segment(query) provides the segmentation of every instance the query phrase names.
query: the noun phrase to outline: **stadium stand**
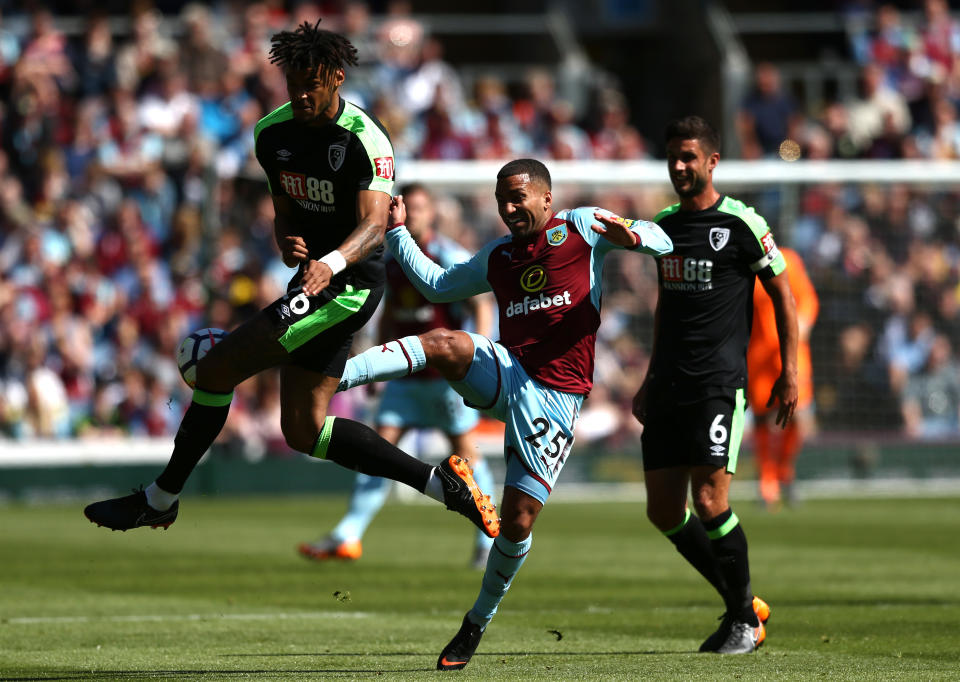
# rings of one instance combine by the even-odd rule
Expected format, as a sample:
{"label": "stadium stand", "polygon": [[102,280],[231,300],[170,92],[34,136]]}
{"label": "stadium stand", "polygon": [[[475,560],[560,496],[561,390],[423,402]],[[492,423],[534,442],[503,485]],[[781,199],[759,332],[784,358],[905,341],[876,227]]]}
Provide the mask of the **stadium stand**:
{"label": "stadium stand", "polygon": [[[201,326],[232,327],[279,292],[289,275],[273,245],[271,204],[251,151],[255,121],[285,100],[283,84],[265,59],[271,32],[318,14],[359,46],[362,66],[348,76],[346,96],[371,109],[390,128],[399,162],[418,160],[494,160],[526,155],[551,160],[640,160],[658,157],[663,116],[639,110],[632,82],[616,64],[600,65],[597,36],[581,29],[574,9],[566,22],[551,18],[540,2],[523,3],[516,23],[496,15],[445,16],[425,2],[423,14],[410,12],[411,3],[350,1],[315,4],[256,3],[135,5],[134,11],[103,5],[111,14],[24,13],[5,4],[0,31],[0,428],[3,439],[98,438],[116,434],[170,436],[188,397],[171,357],[181,335]],[[812,182],[763,188],[745,195],[772,221],[781,240],[801,253],[820,295],[823,312],[812,336],[817,420],[824,440],[866,430],[940,442],[960,436],[957,354],[960,343],[960,194],[949,186]],[[746,2],[728,2],[730,21],[753,65],[726,128],[730,155],[748,159],[897,159],[955,162],[960,156],[960,28],[943,0],[928,0],[919,12],[898,3],[863,4],[844,13],[812,3],[808,13],[769,7],[778,20],[765,22]],[[594,394],[583,417],[584,438],[607,450],[634,446],[637,435],[627,409],[648,360],[655,271],[646,263],[636,269],[610,262]],[[278,430],[276,377],[265,375],[240,386],[223,439],[254,457],[286,453]],[[471,248],[502,231],[488,196],[469,189],[440,197],[444,230]],[[566,188],[568,205],[597,203],[626,215],[651,216],[672,198],[663,187],[598,190]],[[648,32],[667,11],[650,1],[623,20]],[[810,55],[809,40],[784,41],[785,34],[815,36],[821,51]],[[350,397],[341,409],[363,409]]]}

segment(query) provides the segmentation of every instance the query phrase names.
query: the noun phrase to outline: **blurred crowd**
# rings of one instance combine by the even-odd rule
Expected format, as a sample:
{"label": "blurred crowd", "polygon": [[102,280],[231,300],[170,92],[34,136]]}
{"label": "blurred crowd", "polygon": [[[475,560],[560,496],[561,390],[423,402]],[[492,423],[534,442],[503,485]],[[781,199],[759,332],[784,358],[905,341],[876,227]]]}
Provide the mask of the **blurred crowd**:
{"label": "blurred crowd", "polygon": [[[921,185],[866,186],[806,185],[797,192],[797,219],[790,225],[779,226],[779,235],[805,258],[825,306],[813,338],[818,422],[824,429],[899,429],[910,437],[941,438],[960,435],[960,375],[957,362],[960,345],[960,194],[950,187],[932,189]],[[824,102],[816,111],[799,108],[775,65],[763,62],[755,67],[753,88],[743,102],[736,124],[741,155],[748,159],[800,156],[806,159],[928,159],[932,161],[960,159],[960,23],[951,14],[947,0],[923,0],[918,11],[904,13],[893,3],[859,3],[850,24],[850,57],[861,69],[857,97]],[[768,206],[773,219],[782,197],[757,196],[758,205]]]}
{"label": "blurred crowd", "polygon": [[[602,113],[591,130],[574,123],[585,114],[568,103],[549,70],[532,69],[521,83],[508,84],[496,74],[479,77],[468,88],[443,57],[441,46],[410,13],[409,3],[391,0],[376,17],[366,2],[288,3],[269,1],[211,6],[193,2],[165,15],[146,3],[132,3],[129,15],[88,14],[78,35],[63,34],[53,13],[42,6],[18,18],[30,28],[17,34],[6,29],[12,16],[0,17],[0,436],[12,438],[172,434],[189,397],[172,359],[179,339],[193,328],[210,325],[229,329],[281,294],[292,272],[280,263],[273,240],[273,208],[253,152],[255,122],[287,100],[284,79],[268,58],[271,34],[323,16],[325,27],[346,34],[359,50],[360,66],[350,71],[343,95],[375,113],[390,130],[398,159],[510,158],[529,154],[545,158],[630,158],[644,155],[642,138],[630,124],[624,96],[614,89],[594,83],[589,106]],[[268,372],[240,387],[224,437],[255,453],[283,447],[279,430],[277,373]],[[448,229],[475,244],[497,227],[489,209],[480,235],[455,218]],[[129,30],[115,31],[117,19],[128,21]]]}
{"label": "blurred crowd", "polygon": [[[273,239],[273,207],[252,152],[253,128],[258,119],[286,101],[284,81],[267,57],[272,33],[324,15],[324,27],[345,33],[359,50],[360,66],[349,71],[343,94],[379,117],[391,133],[400,165],[406,159],[646,159],[649,145],[632,123],[627,100],[611,81],[601,76],[574,83],[547,69],[532,68],[516,83],[494,72],[465,81],[403,0],[385,1],[377,14],[362,0],[295,4],[266,0],[253,3],[189,4],[164,15],[147,4],[132,4],[128,30],[116,31],[109,15],[88,15],[79,35],[63,35],[49,10],[39,9],[28,15],[29,31],[16,35],[0,25],[0,438],[93,438],[116,435],[172,435],[190,395],[178,374],[172,355],[182,335],[203,326],[231,329],[282,293],[292,272],[281,264]],[[829,429],[896,428],[934,437],[957,433],[956,349],[960,347],[958,194],[910,187],[817,186],[801,188],[797,221],[779,227],[775,210],[767,215],[781,239],[803,254],[822,299],[821,321],[814,333],[818,419]],[[772,65],[757,65],[756,88],[743,103],[738,142],[745,159],[778,154],[783,140],[795,140],[806,158],[957,158],[960,140],[954,107],[960,99],[960,32],[940,1],[929,0],[922,24],[908,27],[890,7],[877,8],[874,27],[854,39],[850,52],[864,67],[863,99],[826,105],[820,113],[799,110]],[[652,261],[621,253],[609,263],[594,390],[581,422],[581,438],[615,445],[637,438],[628,407],[648,361],[656,276]],[[251,456],[286,450],[279,429],[279,388],[276,372],[267,372],[239,386],[222,441],[235,443]],[[473,249],[503,230],[489,196],[437,196],[441,231]],[[562,196],[563,205],[597,204],[624,215],[649,218],[674,199],[662,190]],[[363,392],[351,392],[333,409],[362,410]],[[769,195],[741,196],[763,206]]]}

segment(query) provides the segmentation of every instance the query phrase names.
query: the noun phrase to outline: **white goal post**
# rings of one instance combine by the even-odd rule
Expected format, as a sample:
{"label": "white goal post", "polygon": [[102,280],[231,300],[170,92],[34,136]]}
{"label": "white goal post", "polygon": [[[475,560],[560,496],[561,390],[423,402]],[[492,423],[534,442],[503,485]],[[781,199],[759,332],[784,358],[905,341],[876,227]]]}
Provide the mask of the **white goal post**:
{"label": "white goal post", "polygon": [[[830,183],[873,183],[880,184],[903,183],[927,187],[960,186],[960,162],[920,160],[897,161],[877,160],[835,161],[805,161],[787,162],[780,160],[746,161],[722,159],[715,172],[715,182],[731,186],[746,187]],[[644,160],[640,161],[546,161],[555,184],[598,189],[669,185],[665,160]],[[497,173],[504,161],[402,161],[396,165],[398,183],[421,182],[433,188],[467,191],[494,187]]]}

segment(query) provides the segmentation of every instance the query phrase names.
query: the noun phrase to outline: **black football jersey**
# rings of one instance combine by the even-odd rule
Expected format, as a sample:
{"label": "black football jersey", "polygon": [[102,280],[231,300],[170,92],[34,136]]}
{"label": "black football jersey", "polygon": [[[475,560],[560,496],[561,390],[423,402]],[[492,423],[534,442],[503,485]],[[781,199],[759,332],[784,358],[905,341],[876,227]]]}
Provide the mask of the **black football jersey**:
{"label": "black football jersey", "polygon": [[722,195],[716,204],[705,210],[693,212],[681,211],[678,204],[665,208],[654,219],[673,242],[673,253],[657,259],[660,303],[659,333],[651,369],[651,378],[673,381],[682,387],[746,387],[746,354],[752,320],[752,297],[756,277],[767,279],[781,273],[786,266],[765,220],[751,208],[732,198]]}
{"label": "black football jersey", "polygon": [[[311,258],[316,259],[337,248],[357,226],[357,191],[376,190],[392,195],[394,180],[394,154],[389,138],[379,121],[363,110],[341,98],[339,110],[334,120],[321,127],[309,126],[294,120],[289,102],[261,119],[255,129],[255,147],[257,159],[265,171],[271,194],[289,196],[296,206],[293,224],[305,241]],[[349,268],[335,278],[363,287],[383,285],[383,246],[367,259]]]}

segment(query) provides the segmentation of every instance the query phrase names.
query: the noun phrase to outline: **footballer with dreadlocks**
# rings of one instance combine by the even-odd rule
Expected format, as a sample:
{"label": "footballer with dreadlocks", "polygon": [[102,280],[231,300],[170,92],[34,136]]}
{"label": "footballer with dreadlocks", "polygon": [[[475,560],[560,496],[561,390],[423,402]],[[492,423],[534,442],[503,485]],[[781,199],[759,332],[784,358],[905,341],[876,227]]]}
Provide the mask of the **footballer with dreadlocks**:
{"label": "footballer with dreadlocks", "polygon": [[379,121],[339,95],[347,66],[357,65],[356,49],[341,35],[319,28],[319,21],[273,35],[270,58],[284,73],[290,101],[263,118],[255,128],[255,154],[265,171],[275,210],[275,235],[285,265],[298,268],[285,294],[228,335],[198,362],[195,389],[176,436],[173,453],[164,471],[146,488],[129,495],[87,505],[84,513],[93,523],[117,530],[146,526],[167,528],[177,518],[180,493],[189,475],[223,428],[236,385],[267,368],[281,367],[281,427],[290,447],[365,474],[401,481],[466,516],[491,538],[500,532],[495,507],[478,488],[465,461],[453,455],[436,468],[411,457],[359,422],[327,415],[328,404],[341,379],[354,333],[368,321],[381,299],[385,281],[382,248],[394,181],[394,156],[389,138]]}

